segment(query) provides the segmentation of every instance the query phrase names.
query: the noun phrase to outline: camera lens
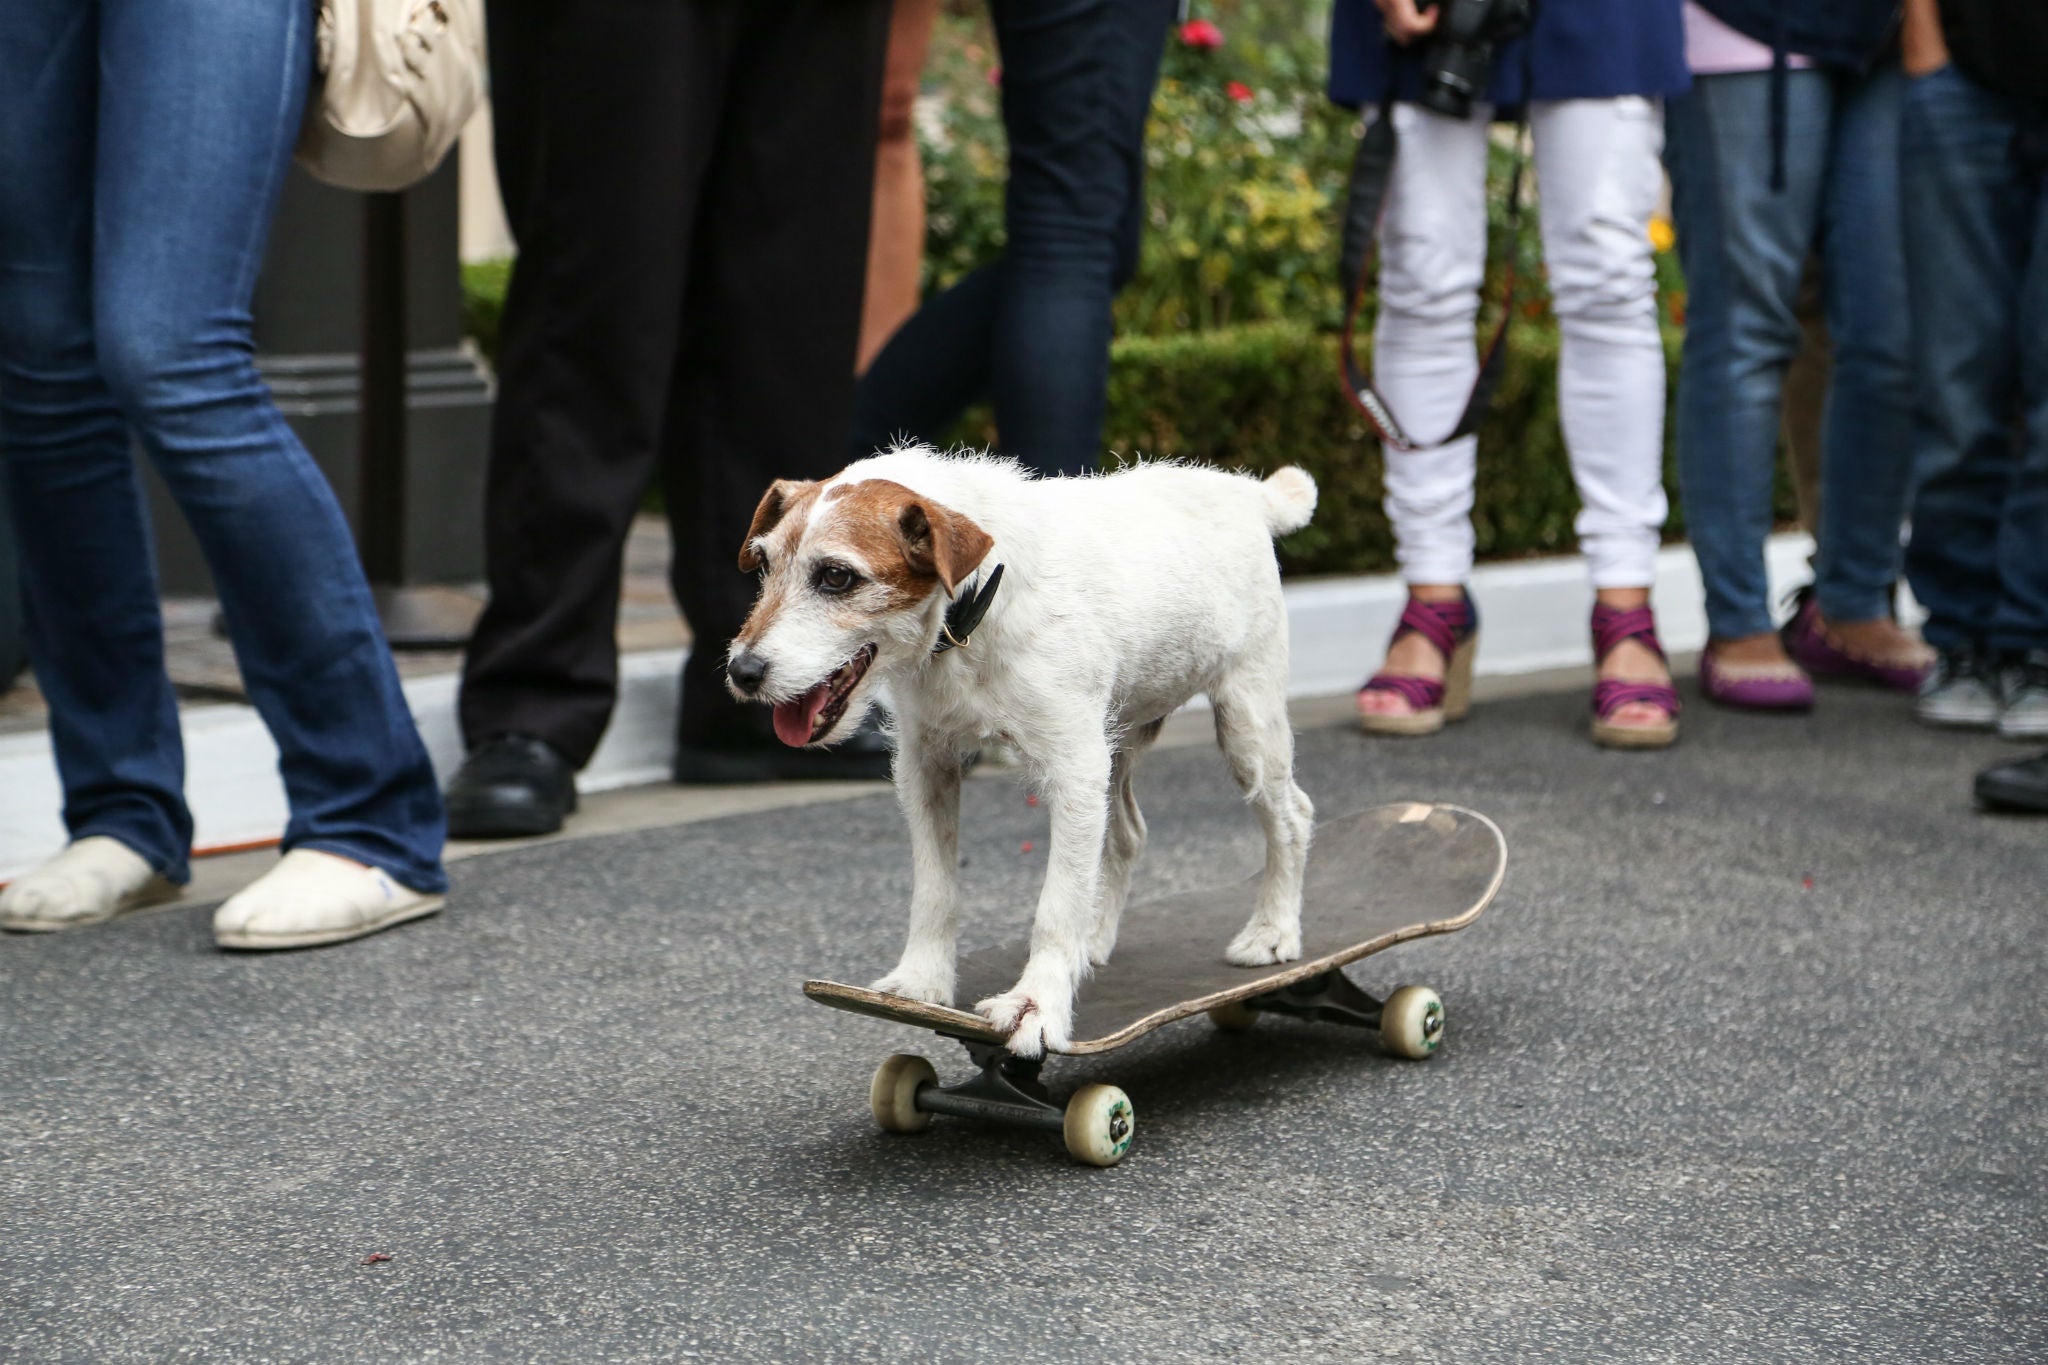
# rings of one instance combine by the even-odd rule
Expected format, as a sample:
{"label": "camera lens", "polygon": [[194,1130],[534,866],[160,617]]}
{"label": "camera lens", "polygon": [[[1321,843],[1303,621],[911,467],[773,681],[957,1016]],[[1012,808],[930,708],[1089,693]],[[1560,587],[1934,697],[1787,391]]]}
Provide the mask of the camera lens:
{"label": "camera lens", "polygon": [[1454,73],[1440,70],[1430,73],[1420,97],[1420,103],[1426,108],[1452,118],[1466,119],[1471,116],[1475,94],[1471,86]]}

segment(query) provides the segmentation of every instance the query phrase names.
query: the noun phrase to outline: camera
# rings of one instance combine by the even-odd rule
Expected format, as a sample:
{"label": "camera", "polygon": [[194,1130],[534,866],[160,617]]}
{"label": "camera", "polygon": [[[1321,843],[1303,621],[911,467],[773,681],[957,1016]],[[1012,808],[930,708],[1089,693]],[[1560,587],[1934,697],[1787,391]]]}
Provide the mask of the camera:
{"label": "camera", "polygon": [[1526,33],[1533,20],[1534,0],[1421,0],[1418,9],[1440,8],[1439,22],[1420,55],[1423,85],[1419,103],[1435,112],[1461,119],[1470,117],[1474,101],[1485,96],[1498,46]]}

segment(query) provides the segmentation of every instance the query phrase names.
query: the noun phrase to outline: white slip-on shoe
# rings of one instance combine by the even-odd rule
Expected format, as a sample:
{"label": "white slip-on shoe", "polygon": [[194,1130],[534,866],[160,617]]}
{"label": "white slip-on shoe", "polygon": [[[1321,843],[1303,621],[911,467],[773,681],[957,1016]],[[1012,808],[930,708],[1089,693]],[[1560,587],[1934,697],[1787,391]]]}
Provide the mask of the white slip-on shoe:
{"label": "white slip-on shoe", "polygon": [[386,872],[317,850],[296,849],[284,855],[276,867],[221,905],[214,914],[215,943],[224,948],[258,950],[306,947],[346,941],[439,911],[446,898],[418,892],[397,883]]}
{"label": "white slip-on shoe", "polygon": [[176,899],[181,888],[154,871],[142,857],[118,840],[107,836],[88,836],[74,842],[49,861],[0,889],[0,928],[21,932],[50,932],[99,923],[128,912]]}

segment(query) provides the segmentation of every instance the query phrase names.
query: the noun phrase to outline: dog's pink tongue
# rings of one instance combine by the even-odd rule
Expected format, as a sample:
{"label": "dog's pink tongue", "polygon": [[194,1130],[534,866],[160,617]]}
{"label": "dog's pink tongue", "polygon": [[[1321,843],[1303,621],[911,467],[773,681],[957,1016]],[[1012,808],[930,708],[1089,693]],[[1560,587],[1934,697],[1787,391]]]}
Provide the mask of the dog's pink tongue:
{"label": "dog's pink tongue", "polygon": [[773,709],[773,725],[779,740],[792,747],[802,747],[809,743],[816,718],[825,707],[830,690],[829,681],[814,688],[798,700],[777,704]]}

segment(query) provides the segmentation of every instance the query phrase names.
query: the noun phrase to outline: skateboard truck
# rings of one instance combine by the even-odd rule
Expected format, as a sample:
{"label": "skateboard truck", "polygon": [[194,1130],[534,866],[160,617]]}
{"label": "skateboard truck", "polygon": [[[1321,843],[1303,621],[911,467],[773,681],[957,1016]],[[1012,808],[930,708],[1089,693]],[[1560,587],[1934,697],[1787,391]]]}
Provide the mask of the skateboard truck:
{"label": "skateboard truck", "polygon": [[1382,1002],[1356,986],[1340,969],[1328,972],[1243,1001],[1248,1010],[1378,1030],[1383,1010]]}
{"label": "skateboard truck", "polygon": [[1216,1026],[1230,1033],[1252,1028],[1258,1014],[1268,1013],[1373,1030],[1386,1053],[1420,1060],[1434,1054],[1443,1036],[1446,1016],[1440,999],[1431,988],[1416,986],[1400,986],[1383,1002],[1356,986],[1339,967],[1280,987],[1272,991],[1212,1007],[1206,1012]]}
{"label": "skateboard truck", "polygon": [[1023,1059],[1009,1053],[1002,1044],[959,1038],[979,1072],[975,1076],[954,1086],[925,1085],[918,1088],[912,1101],[921,1112],[998,1122],[1058,1133],[1064,1129],[1064,1110],[1053,1103],[1038,1078],[1043,1059]]}
{"label": "skateboard truck", "polygon": [[1135,1129],[1134,1111],[1128,1096],[1116,1086],[1083,1084],[1063,1107],[1054,1103],[1038,1078],[1044,1060],[1015,1057],[999,1042],[947,1034],[963,1044],[978,1069],[976,1075],[954,1086],[940,1086],[929,1060],[914,1054],[896,1054],[884,1061],[871,1082],[871,1107],[878,1124],[888,1132],[913,1133],[928,1127],[933,1114],[945,1114],[1061,1134],[1069,1155],[1086,1164],[1107,1167],[1120,1161],[1129,1148]]}

